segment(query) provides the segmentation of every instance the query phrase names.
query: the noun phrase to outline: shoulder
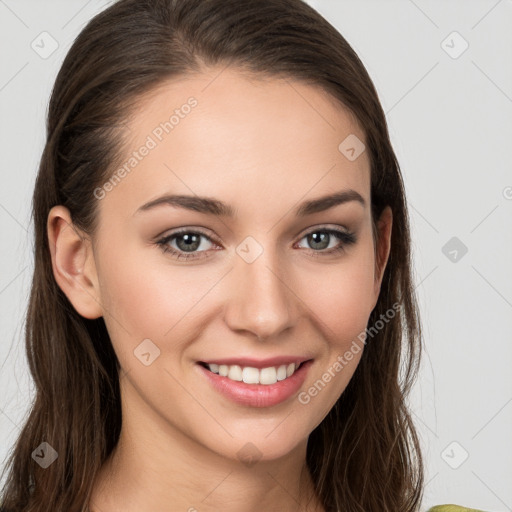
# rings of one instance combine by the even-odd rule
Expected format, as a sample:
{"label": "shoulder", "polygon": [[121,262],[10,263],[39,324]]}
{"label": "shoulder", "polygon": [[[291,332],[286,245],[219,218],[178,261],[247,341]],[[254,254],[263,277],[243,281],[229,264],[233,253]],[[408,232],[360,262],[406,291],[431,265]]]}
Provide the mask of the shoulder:
{"label": "shoulder", "polygon": [[478,509],[470,508],[462,506],[450,504],[445,504],[447,505],[438,505],[433,507],[427,510],[429,511],[426,512],[485,512]]}

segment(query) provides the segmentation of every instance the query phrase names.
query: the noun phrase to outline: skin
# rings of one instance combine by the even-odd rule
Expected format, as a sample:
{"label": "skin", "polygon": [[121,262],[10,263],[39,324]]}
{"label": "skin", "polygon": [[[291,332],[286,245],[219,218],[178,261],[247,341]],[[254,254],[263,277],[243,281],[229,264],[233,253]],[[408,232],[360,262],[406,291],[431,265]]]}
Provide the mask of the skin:
{"label": "skin", "polygon": [[[392,216],[388,206],[379,221],[376,259],[370,211],[370,162],[366,151],[350,162],[337,148],[350,133],[365,141],[365,135],[351,114],[321,89],[295,81],[250,78],[239,70],[218,68],[170,82],[145,98],[128,124],[131,131],[126,155],[139,148],[156,127],[193,95],[199,104],[118,184],[99,201],[99,230],[91,240],[72,225],[68,210],[62,206],[53,207],[48,217],[48,229],[55,279],[78,312],[87,319],[103,316],[122,370],[120,379],[123,421],[119,444],[97,476],[90,504],[92,512],[225,511],[232,512],[324,510],[315,495],[305,463],[307,439],[344,391],[360,360],[362,350],[307,404],[300,403],[296,395],[273,407],[250,407],[236,404],[216,392],[198,371],[196,361],[238,355],[262,358],[285,354],[306,355],[315,360],[300,391],[308,390],[366,328],[370,314],[377,301],[390,244]],[[166,193],[206,196],[220,199],[239,211],[233,220],[165,205],[136,215],[139,206]],[[177,261],[154,242],[182,227],[199,228],[208,235],[194,252],[205,258]],[[367,206],[351,201],[301,219],[292,212],[303,201],[350,188],[360,193]],[[306,235],[328,227],[354,231],[358,241],[337,253],[325,256]],[[137,346],[148,337],[160,349],[160,355],[147,367],[133,354]],[[248,235],[262,245],[263,253],[249,264],[235,250]],[[237,452],[249,442],[256,446],[261,458],[251,467],[239,459]],[[328,249],[341,243],[331,235]],[[184,250],[176,238],[167,245]]]}

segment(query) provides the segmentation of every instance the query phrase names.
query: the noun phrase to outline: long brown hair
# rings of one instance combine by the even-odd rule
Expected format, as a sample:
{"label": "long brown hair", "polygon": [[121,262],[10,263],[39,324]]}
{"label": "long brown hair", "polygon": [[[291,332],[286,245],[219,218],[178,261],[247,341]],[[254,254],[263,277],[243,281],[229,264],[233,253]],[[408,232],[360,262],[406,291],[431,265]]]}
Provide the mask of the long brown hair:
{"label": "long brown hair", "polygon": [[[124,138],[123,125],[139,100],[165,81],[213,66],[230,66],[270,77],[288,77],[321,87],[355,116],[366,136],[366,146],[371,164],[371,195],[374,238],[376,222],[387,204],[393,211],[391,249],[377,304],[367,325],[384,324],[371,338],[351,380],[332,410],[309,437],[306,460],[325,511],[400,512],[419,510],[424,479],[420,444],[405,400],[417,375],[421,353],[421,328],[411,275],[409,219],[400,168],[390,142],[385,116],[372,82],[360,59],[339,32],[303,0],[119,0],[89,21],[70,48],[56,79],[49,105],[46,142],[34,190],[32,208],[35,233],[35,265],[26,321],[26,354],[36,390],[35,399],[6,466],[9,470],[2,494],[2,504],[8,512],[79,512],[85,510],[96,474],[117,443],[121,427],[119,367],[103,318],[88,320],[78,314],[54,280],[47,234],[47,216],[52,207],[60,204],[69,208],[74,224],[92,237],[97,226],[97,200],[92,191],[108,180],[121,158]],[[58,452],[58,459],[45,470],[35,463],[31,453],[44,441]],[[391,319],[381,320],[398,302],[401,307]]]}

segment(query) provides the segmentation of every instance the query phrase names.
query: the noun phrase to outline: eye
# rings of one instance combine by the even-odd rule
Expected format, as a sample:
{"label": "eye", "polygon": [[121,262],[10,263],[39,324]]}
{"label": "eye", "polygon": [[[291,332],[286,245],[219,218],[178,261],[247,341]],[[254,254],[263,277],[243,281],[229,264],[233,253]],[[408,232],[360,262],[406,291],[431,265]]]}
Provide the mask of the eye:
{"label": "eye", "polygon": [[[345,250],[348,245],[355,244],[357,239],[354,233],[348,231],[344,231],[336,229],[329,229],[317,229],[306,234],[301,240],[306,239],[307,243],[313,248],[312,254],[314,257],[333,254]],[[332,246],[330,242],[335,242],[338,241],[336,245]]]}
{"label": "eye", "polygon": [[[208,257],[208,247],[204,248],[203,239],[207,240],[209,244],[213,244],[211,237],[200,231],[185,228],[166,236],[156,242],[164,253],[170,253],[173,258],[180,259],[199,259],[204,257]],[[346,246],[356,243],[356,237],[354,233],[347,231],[329,228],[321,229],[317,228],[303,236],[301,240],[306,239],[308,244],[313,248],[310,251],[314,257],[331,255],[345,250]],[[337,240],[337,244],[333,246],[330,243]],[[176,243],[176,248],[169,244]],[[198,251],[199,247],[203,249]]]}
{"label": "eye", "polygon": [[[201,240],[203,238],[212,243],[211,238],[204,233],[187,229],[183,229],[156,241],[157,245],[160,246],[164,253],[171,253],[171,255],[177,259],[187,259],[192,258],[197,259],[205,255],[198,255],[195,251],[204,245]],[[177,249],[169,245],[168,243],[176,241]],[[208,250],[202,250],[198,253],[204,253]]]}

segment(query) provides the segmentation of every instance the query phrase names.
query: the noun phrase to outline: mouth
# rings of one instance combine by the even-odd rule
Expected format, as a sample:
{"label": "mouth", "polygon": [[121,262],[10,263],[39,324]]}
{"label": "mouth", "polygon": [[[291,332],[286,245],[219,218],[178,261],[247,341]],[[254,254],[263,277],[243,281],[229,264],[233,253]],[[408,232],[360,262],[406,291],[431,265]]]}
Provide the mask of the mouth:
{"label": "mouth", "polygon": [[228,362],[227,360],[212,362],[198,361],[195,366],[208,385],[219,394],[230,401],[242,406],[261,408],[274,406],[290,400],[300,389],[304,383],[309,370],[313,363],[313,359],[298,360],[294,361],[289,358],[286,364],[282,358],[273,366],[268,364],[270,360],[250,363],[254,366],[245,366],[240,364],[218,364]]}
{"label": "mouth", "polygon": [[306,363],[311,359],[306,360],[290,362],[272,366],[272,365],[262,367],[238,364],[227,364],[209,363],[200,361],[197,363],[207,370],[222,377],[225,377],[230,380],[252,385],[272,385],[285,380],[291,377]]}

